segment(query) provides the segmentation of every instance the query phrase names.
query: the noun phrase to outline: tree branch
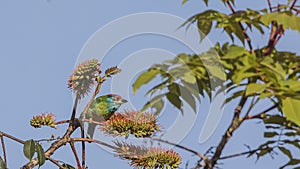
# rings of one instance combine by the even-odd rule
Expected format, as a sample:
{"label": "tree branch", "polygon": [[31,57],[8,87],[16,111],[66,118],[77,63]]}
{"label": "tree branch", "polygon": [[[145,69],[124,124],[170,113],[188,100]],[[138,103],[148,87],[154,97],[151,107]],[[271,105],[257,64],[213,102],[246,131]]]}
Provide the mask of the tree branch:
{"label": "tree branch", "polygon": [[73,152],[73,154],[74,154],[77,165],[77,168],[80,169],[85,169],[80,165],[80,161],[75,147],[74,144],[73,140],[71,139],[69,143]]}
{"label": "tree branch", "polygon": [[[251,40],[249,36],[246,31],[246,30],[242,24],[243,23],[239,22],[238,23],[240,27],[241,28],[246,40],[249,47],[250,52],[253,53],[254,53],[254,51],[252,45]],[[227,0],[226,3],[234,15],[235,12],[236,14],[236,11],[235,11],[233,6],[230,1]]]}
{"label": "tree branch", "polygon": [[61,169],[64,169],[66,167],[61,166],[58,161],[51,158],[48,158],[46,159],[50,161]]}
{"label": "tree branch", "polygon": [[1,142],[3,154],[5,166],[7,169],[7,163],[6,152],[4,140],[3,135],[0,135],[1,139]]}
{"label": "tree branch", "polygon": [[294,0],[290,8],[290,10],[294,9],[295,5],[297,1],[298,0]]}
{"label": "tree branch", "polygon": [[257,118],[261,118],[262,115],[265,114],[274,109],[277,107],[278,107],[279,104],[277,102],[276,104],[265,110],[255,115],[251,116],[246,116],[244,119],[244,120]]}
{"label": "tree branch", "polygon": [[212,158],[209,160],[208,161],[205,166],[204,169],[213,169],[220,157],[225,146],[231,137],[233,133],[240,125],[240,124],[244,121],[240,119],[240,115],[241,111],[245,104],[248,98],[244,93],[239,103],[234,112],[234,116],[232,120],[230,125],[226,131],[217,147],[215,152]]}
{"label": "tree branch", "polygon": [[[85,160],[86,152],[85,141],[80,142],[82,143],[82,168],[85,169]],[[84,125],[81,125],[80,130],[81,128],[81,138],[85,138]]]}
{"label": "tree branch", "polygon": [[268,4],[270,12],[272,12],[272,6],[270,0],[268,0]]}
{"label": "tree branch", "polygon": [[241,156],[253,153],[260,150],[261,149],[254,149],[256,150],[252,150],[244,152],[239,153],[226,156],[218,158],[221,160],[232,158]]}
{"label": "tree branch", "polygon": [[0,131],[0,136],[4,136],[19,143],[21,144],[25,144],[25,141],[22,140],[8,134]]}
{"label": "tree branch", "polygon": [[184,146],[176,144],[177,143],[172,143],[166,140],[164,140],[157,138],[149,138],[152,140],[168,144],[179,148],[192,153],[199,157],[205,161],[208,159],[206,156],[196,151]]}

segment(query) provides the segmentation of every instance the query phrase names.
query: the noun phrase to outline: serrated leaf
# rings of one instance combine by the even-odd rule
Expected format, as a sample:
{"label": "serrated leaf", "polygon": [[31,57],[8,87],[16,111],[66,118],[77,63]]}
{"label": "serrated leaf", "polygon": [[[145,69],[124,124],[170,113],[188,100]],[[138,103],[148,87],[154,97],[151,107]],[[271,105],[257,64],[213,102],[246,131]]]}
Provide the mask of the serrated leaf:
{"label": "serrated leaf", "polygon": [[6,165],[4,161],[0,155],[0,169],[6,169]]}
{"label": "serrated leaf", "polygon": [[65,163],[61,166],[64,167],[66,168],[64,169],[74,169],[76,168],[68,164]]}
{"label": "serrated leaf", "polygon": [[156,77],[156,76],[158,73],[158,71],[154,69],[150,69],[150,70],[143,73],[137,78],[133,85],[133,93],[135,94],[137,91],[141,86],[146,84]]}
{"label": "serrated leaf", "polygon": [[297,100],[292,98],[286,97],[288,98],[282,99],[282,110],[287,119],[295,123],[299,126],[300,126],[300,112],[299,114],[300,106],[300,100]]}
{"label": "serrated leaf", "polygon": [[26,158],[30,160],[31,162],[33,155],[34,157],[35,149],[35,141],[31,139],[32,140],[29,140],[25,142],[23,148],[23,152]]}
{"label": "serrated leaf", "polygon": [[246,94],[245,92],[246,96],[248,96],[256,93],[260,93],[265,89],[266,85],[264,84],[251,83],[247,85],[246,88]]}
{"label": "serrated leaf", "polygon": [[46,159],[44,150],[42,146],[38,143],[36,145],[36,149],[38,161],[39,167],[43,165],[44,164]]}

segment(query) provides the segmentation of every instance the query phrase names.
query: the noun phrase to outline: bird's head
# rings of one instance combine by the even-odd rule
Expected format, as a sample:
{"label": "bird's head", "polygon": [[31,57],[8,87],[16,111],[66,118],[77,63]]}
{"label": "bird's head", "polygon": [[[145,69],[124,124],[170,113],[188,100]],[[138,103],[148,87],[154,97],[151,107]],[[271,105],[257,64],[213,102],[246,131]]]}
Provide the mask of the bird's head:
{"label": "bird's head", "polygon": [[115,94],[108,94],[107,97],[107,101],[115,104],[120,105],[127,102],[128,101],[124,99],[120,96]]}

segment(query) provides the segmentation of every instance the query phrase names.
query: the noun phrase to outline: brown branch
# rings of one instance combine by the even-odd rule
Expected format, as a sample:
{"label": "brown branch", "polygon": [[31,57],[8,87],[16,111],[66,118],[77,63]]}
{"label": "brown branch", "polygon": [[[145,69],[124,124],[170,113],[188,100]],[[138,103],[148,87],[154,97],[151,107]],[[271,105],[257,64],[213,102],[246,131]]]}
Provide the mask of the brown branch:
{"label": "brown branch", "polygon": [[243,119],[248,116],[251,111],[256,103],[260,100],[259,99],[258,97],[255,101],[255,96],[253,96],[252,100],[248,109]]}
{"label": "brown branch", "polygon": [[[78,119],[75,119],[74,124],[73,122],[71,126],[70,124],[66,132],[62,138],[63,139],[58,140],[51,144],[51,145],[45,152],[46,159],[47,158],[49,158],[56,150],[65,145],[69,142],[70,136],[80,125],[80,123]],[[30,169],[38,165],[38,158],[34,158],[32,161],[24,165],[21,169]]]}
{"label": "brown branch", "polygon": [[215,152],[212,158],[207,162],[205,167],[203,168],[206,169],[213,169],[220,157],[225,146],[231,137],[234,131],[240,126],[243,121],[240,118],[241,111],[245,104],[248,98],[244,93],[239,103],[234,112],[234,116],[232,120],[230,125],[226,131],[217,147]]}
{"label": "brown branch", "polygon": [[22,140],[8,134],[0,131],[0,136],[4,136],[19,143],[21,144],[25,144],[25,141]]}
{"label": "brown branch", "polygon": [[[85,169],[85,160],[86,152],[85,141],[82,141],[82,168]],[[85,138],[84,125],[81,125],[80,130],[81,128],[81,138]]]}
{"label": "brown branch", "polygon": [[73,140],[71,139],[69,142],[70,145],[73,153],[75,157],[77,165],[77,168],[79,169],[83,169],[85,168],[81,167],[79,158],[75,147],[74,144]]}
{"label": "brown branch", "polygon": [[57,125],[66,123],[70,123],[70,120],[61,120],[63,121],[54,122],[54,125]]}
{"label": "brown branch", "polygon": [[265,110],[255,115],[251,116],[247,116],[243,119],[245,120],[250,119],[261,118],[261,116],[278,107],[279,104],[277,102],[276,104]]}
{"label": "brown branch", "polygon": [[290,8],[291,11],[293,8],[294,8],[297,1],[298,0],[294,0]]}
{"label": "brown branch", "polygon": [[270,12],[274,12],[272,10],[272,6],[270,0],[268,0],[268,4]]}
{"label": "brown branch", "polygon": [[[253,54],[254,52],[252,45],[251,40],[249,36],[246,31],[246,30],[242,24],[241,22],[238,22],[239,25],[242,30],[244,36],[246,40],[249,47],[250,52]],[[230,1],[227,0],[226,3],[234,15],[236,12],[237,11],[235,11],[233,6]]]}
{"label": "brown branch", "polygon": [[3,154],[5,166],[7,169],[7,163],[6,152],[4,140],[3,135],[0,136],[1,138],[1,142]]}
{"label": "brown branch", "polygon": [[244,152],[239,153],[226,156],[218,158],[221,160],[232,158],[241,156],[253,153],[258,151],[261,149],[254,149],[256,150],[252,150]]}
{"label": "brown branch", "polygon": [[271,27],[272,27],[271,30],[269,41],[267,46],[263,54],[263,56],[266,56],[270,54],[274,48],[275,47],[274,43],[278,35],[279,31],[278,32],[278,27],[277,23],[276,23],[273,21],[272,20]]}
{"label": "brown branch", "polygon": [[74,123],[75,118],[76,114],[76,111],[79,99],[80,98],[79,95],[76,95],[75,101],[73,107],[72,113],[69,125],[73,125],[71,124]]}

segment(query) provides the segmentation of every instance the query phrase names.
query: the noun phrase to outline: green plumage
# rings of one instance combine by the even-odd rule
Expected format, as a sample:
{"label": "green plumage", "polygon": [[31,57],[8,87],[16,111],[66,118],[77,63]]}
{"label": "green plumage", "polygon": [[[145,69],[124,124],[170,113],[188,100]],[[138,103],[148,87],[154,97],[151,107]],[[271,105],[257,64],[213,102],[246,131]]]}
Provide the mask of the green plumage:
{"label": "green plumage", "polygon": [[[101,96],[95,99],[88,110],[85,116],[85,118],[90,119],[93,121],[100,122],[108,120],[118,109],[121,105],[122,104],[127,102],[127,101],[121,98],[121,96],[113,94],[111,94],[107,95]],[[94,131],[97,124],[93,123],[89,123],[88,128],[88,137],[93,138]]]}

